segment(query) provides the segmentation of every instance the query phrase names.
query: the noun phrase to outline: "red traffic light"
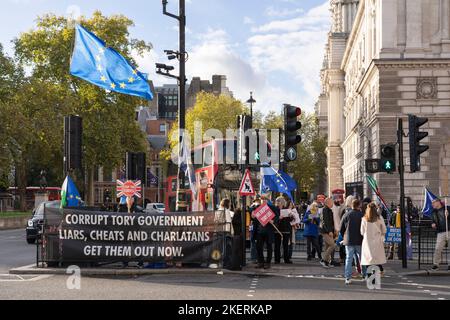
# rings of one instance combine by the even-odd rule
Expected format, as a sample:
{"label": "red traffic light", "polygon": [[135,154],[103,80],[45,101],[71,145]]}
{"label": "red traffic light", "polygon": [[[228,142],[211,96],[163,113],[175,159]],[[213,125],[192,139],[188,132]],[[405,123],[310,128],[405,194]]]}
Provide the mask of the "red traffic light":
{"label": "red traffic light", "polygon": [[286,117],[290,118],[295,117],[297,117],[301,115],[301,108],[290,105],[285,105],[285,111]]}

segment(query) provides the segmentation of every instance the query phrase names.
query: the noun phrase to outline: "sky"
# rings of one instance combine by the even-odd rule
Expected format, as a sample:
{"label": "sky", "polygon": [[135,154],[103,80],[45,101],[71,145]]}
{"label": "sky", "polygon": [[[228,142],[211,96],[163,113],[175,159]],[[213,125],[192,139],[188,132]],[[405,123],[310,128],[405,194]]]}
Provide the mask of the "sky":
{"label": "sky", "polygon": [[[211,80],[213,74],[226,74],[228,86],[236,98],[246,102],[251,90],[256,101],[254,109],[266,113],[270,111],[281,111],[283,102],[298,106],[308,112],[312,112],[320,91],[320,79],[319,74],[322,64],[327,34],[330,28],[329,0],[186,0],[187,29],[186,38],[186,47],[190,57],[186,65],[188,80],[195,76]],[[122,14],[133,20],[136,25],[130,29],[131,37],[143,40],[152,44],[153,50],[142,57],[136,56],[140,71],[146,72],[156,85],[176,83],[172,80],[155,74],[155,62],[170,64],[164,53],[165,49],[178,50],[178,21],[162,14],[162,5],[160,0],[67,0],[0,0],[2,4],[0,15],[0,41],[9,55],[14,54],[11,40],[34,27],[37,17],[47,13],[69,16],[71,12],[89,17],[95,10],[99,10],[105,15]],[[178,14],[178,0],[169,0],[168,8],[170,12]]]}

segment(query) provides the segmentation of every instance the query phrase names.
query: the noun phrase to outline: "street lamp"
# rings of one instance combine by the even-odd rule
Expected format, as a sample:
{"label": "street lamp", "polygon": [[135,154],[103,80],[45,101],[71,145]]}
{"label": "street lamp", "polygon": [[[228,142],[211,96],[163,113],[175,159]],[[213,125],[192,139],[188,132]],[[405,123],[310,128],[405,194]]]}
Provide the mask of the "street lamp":
{"label": "street lamp", "polygon": [[251,123],[250,128],[252,128],[253,120],[253,113],[252,108],[253,110],[253,104],[256,103],[256,100],[254,100],[252,94],[254,92],[250,92],[250,98],[245,102],[248,103],[250,106],[250,113]]}

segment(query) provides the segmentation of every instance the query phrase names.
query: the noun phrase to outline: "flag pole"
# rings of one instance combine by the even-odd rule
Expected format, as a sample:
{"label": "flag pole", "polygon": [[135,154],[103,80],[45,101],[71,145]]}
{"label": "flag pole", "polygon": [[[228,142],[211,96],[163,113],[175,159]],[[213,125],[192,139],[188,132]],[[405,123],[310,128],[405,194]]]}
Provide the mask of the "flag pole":
{"label": "flag pole", "polygon": [[448,247],[448,243],[449,239],[448,234],[448,216],[449,212],[448,214],[447,201],[447,197],[445,197],[445,213],[446,229],[446,240],[445,247]]}

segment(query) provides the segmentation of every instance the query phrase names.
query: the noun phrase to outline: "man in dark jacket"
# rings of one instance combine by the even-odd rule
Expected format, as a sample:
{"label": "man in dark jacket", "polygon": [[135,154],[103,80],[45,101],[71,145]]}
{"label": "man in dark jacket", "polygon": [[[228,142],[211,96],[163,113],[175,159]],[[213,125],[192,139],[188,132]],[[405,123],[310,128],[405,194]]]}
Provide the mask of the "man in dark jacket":
{"label": "man in dark jacket", "polygon": [[361,229],[361,222],[364,214],[360,210],[360,201],[356,198],[352,203],[352,210],[345,213],[342,219],[340,228],[340,232],[343,236],[343,242],[345,246],[346,251],[345,272],[345,283],[350,285],[351,281],[352,271],[352,266],[353,258],[356,253],[360,258],[361,252],[361,247],[363,239],[360,229]]}
{"label": "man in dark jacket", "polygon": [[[262,205],[267,204],[271,210],[275,213],[275,218],[269,223],[264,226],[254,217],[254,213],[252,211],[252,219],[256,225],[256,235],[258,263],[258,268],[262,268],[266,269],[270,268],[271,264],[273,250],[274,236],[275,230],[272,224],[277,224],[279,218],[280,212],[278,208],[274,206],[265,199],[262,199]],[[267,247],[267,256],[266,260],[264,260],[264,243]]]}
{"label": "man in dark jacket", "polygon": [[323,237],[323,240],[325,245],[323,257],[323,260],[320,261],[321,265],[326,268],[330,267],[331,258],[333,253],[336,246],[335,241],[335,233],[333,213],[332,209],[333,205],[333,201],[330,197],[325,200],[325,205],[322,211],[322,216],[320,228],[320,231]]}
{"label": "man in dark jacket", "polygon": [[[432,227],[436,230],[437,234],[436,244],[434,256],[433,261],[433,270],[438,270],[441,262],[441,255],[444,247],[448,246],[448,242],[450,235],[449,229],[450,225],[450,216],[444,205],[442,204],[441,200],[437,198],[432,203],[433,208],[432,219]],[[446,269],[450,269],[449,265]]]}
{"label": "man in dark jacket", "polygon": [[280,211],[280,216],[277,225],[278,230],[282,233],[282,235],[277,232],[275,234],[275,264],[279,264],[281,257],[281,245],[283,248],[283,259],[286,264],[292,264],[292,262],[289,258],[289,242],[291,235],[292,228],[291,223],[293,220],[293,215],[291,214],[287,217],[281,217],[281,210],[287,209],[286,200],[282,197],[278,197],[275,202],[276,206]]}

